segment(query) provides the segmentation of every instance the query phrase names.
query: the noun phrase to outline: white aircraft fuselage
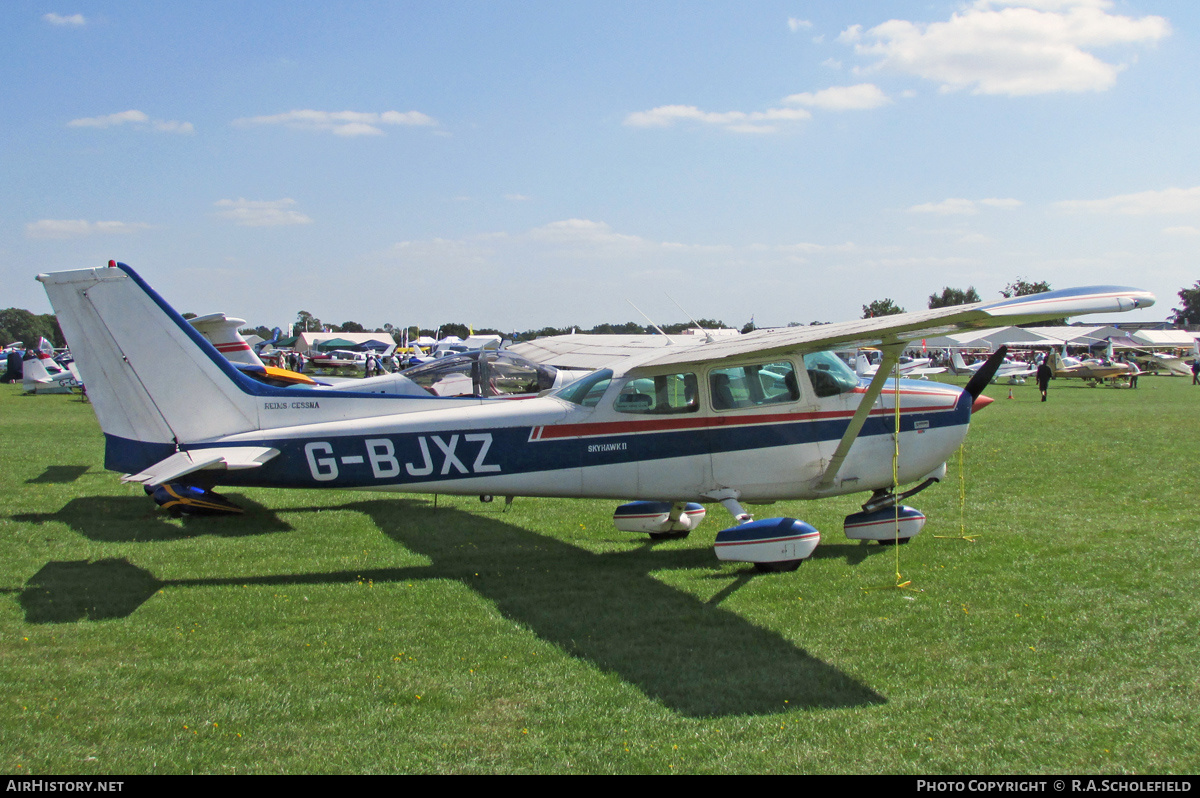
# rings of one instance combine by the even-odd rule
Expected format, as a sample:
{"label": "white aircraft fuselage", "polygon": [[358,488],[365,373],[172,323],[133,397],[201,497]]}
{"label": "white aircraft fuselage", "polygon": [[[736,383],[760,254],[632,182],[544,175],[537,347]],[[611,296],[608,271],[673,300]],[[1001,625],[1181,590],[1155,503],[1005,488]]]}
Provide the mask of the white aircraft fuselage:
{"label": "white aircraft fuselage", "polygon": [[[146,487],[164,507],[227,509],[233,506],[210,490],[215,486],[314,487],[491,496],[587,497],[644,500],[653,504],[618,507],[620,523],[654,534],[686,533],[704,514],[693,502],[721,502],[739,523],[717,535],[717,556],[754,562],[765,569],[793,567],[810,554],[821,535],[804,522],[785,518],[754,522],[740,505],[873,491],[863,512],[846,518],[846,535],[882,540],[880,512],[895,506],[896,540],[915,536],[926,518],[897,501],[937,480],[967,432],[973,405],[986,378],[960,387],[887,378],[907,340],[944,330],[1084,312],[1122,310],[1151,304],[1154,297],[1135,289],[1100,287],[798,330],[769,331],[690,346],[656,348],[589,375],[548,395],[522,400],[400,395],[262,384],[242,373],[127,266],[113,263],[107,268],[41,275],[106,437],[105,466]],[[879,374],[863,381],[830,350],[873,340],[885,351]],[[922,484],[902,496],[895,490],[920,480]]]}

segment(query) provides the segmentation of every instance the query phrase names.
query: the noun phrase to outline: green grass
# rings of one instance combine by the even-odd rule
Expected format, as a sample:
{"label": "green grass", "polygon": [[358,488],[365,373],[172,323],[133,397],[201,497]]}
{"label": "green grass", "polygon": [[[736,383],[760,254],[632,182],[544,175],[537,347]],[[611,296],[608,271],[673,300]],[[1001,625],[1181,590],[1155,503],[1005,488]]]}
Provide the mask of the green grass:
{"label": "green grass", "polygon": [[[19,386],[0,386],[0,535],[0,769],[22,774],[452,772],[727,773],[1193,773],[1200,769],[1200,609],[1197,505],[1200,389],[1179,378],[1143,378],[1137,391],[1092,388],[1056,380],[1044,405],[1032,385],[989,389],[998,402],[977,417],[965,450],[965,504],[960,507],[958,463],[952,461],[948,480],[913,499],[931,519],[919,539],[898,549],[847,541],[839,525],[863,497],[776,505],[757,514],[802,516],[823,531],[825,542],[796,573],[768,575],[714,559],[711,537],[729,521],[720,507],[689,540],[652,544],[612,528],[613,502],[520,499],[505,513],[500,502],[331,491],[229,491],[249,512],[238,518],[173,520],[101,467],[102,442],[90,408],[72,396],[21,397]],[[897,558],[911,589],[895,590]]]}

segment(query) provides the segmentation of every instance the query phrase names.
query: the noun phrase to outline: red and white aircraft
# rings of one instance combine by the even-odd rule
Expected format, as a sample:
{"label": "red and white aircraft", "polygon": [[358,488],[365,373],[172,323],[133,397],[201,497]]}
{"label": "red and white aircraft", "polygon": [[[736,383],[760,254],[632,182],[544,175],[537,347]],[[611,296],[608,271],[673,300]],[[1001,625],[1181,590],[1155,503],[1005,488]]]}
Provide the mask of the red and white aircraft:
{"label": "red and white aircraft", "polygon": [[[753,562],[762,570],[791,570],[813,551],[821,534],[795,518],[752,519],[744,505],[868,492],[863,512],[846,517],[845,533],[854,538],[902,542],[918,533],[925,516],[898,503],[943,476],[946,461],[962,442],[989,375],[981,372],[966,388],[887,378],[909,341],[965,328],[1003,326],[1085,313],[1122,311],[1154,304],[1152,294],[1132,288],[1084,288],[838,324],[762,331],[685,346],[650,349],[547,395],[521,401],[364,393],[342,385],[330,390],[266,385],[240,372],[133,271],[121,263],[109,267],[40,275],[84,379],[106,439],[105,467],[145,486],[163,506],[183,511],[238,510],[212,490],[217,486],[324,487],[439,494],[610,498],[636,500],[619,508],[614,519],[621,528],[661,536],[683,536],[701,521],[705,504],[722,504],[737,522],[715,536],[718,558]],[[873,379],[863,381],[830,350],[869,345],[881,347],[885,357]]]}

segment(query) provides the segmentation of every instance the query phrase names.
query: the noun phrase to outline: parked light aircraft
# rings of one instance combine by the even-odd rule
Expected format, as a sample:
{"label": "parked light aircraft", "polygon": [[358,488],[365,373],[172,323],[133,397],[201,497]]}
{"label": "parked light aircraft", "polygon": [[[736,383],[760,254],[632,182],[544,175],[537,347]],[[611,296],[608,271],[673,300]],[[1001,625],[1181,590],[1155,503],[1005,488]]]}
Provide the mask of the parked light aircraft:
{"label": "parked light aircraft", "polygon": [[[365,379],[329,376],[316,380],[296,371],[266,365],[238,331],[246,322],[242,319],[227,317],[223,312],[190,319],[190,323],[243,373],[260,382],[278,387],[308,386],[314,389],[351,390],[355,392],[415,396],[463,396],[508,398],[529,398],[545,391],[561,388],[593,370],[572,370],[542,365],[514,353],[499,349],[494,346],[460,353],[447,351],[447,356],[399,372],[385,373]],[[499,343],[499,336],[481,336],[477,342],[486,344]]]}
{"label": "parked light aircraft", "polygon": [[[948,370],[943,367],[931,367],[932,358],[915,358],[908,356],[900,356],[899,361],[899,368],[902,377],[917,377],[926,378],[930,375],[943,373]],[[879,367],[879,363],[873,363],[868,355],[862,351],[858,351],[855,361],[855,372],[860,377],[870,377],[875,375]]]}
{"label": "parked light aircraft", "polygon": [[1178,376],[1191,377],[1192,373],[1190,364],[1200,358],[1200,340],[1195,345],[1195,353],[1190,357],[1177,357],[1158,352],[1145,352],[1137,356],[1137,362],[1147,369],[1156,371],[1161,369],[1166,371],[1170,374]]}
{"label": "parked light aircraft", "polygon": [[[998,365],[992,380],[1007,379],[1011,383],[1024,382],[1027,377],[1033,376],[1037,370],[1026,363],[1006,358]],[[975,375],[985,364],[985,360],[970,364],[966,364],[959,350],[952,350],[952,362],[954,373],[960,375]]]}
{"label": "parked light aircraft", "polygon": [[83,385],[79,377],[71,368],[61,366],[43,352],[38,351],[24,359],[23,365],[22,382],[24,392],[28,394],[71,393],[82,389]]}
{"label": "parked light aircraft", "polygon": [[[475,398],[402,396],[263,385],[240,372],[126,265],[110,262],[110,267],[39,275],[83,373],[106,440],[105,467],[141,484],[166,508],[236,510],[214,486],[323,487],[448,494],[639,499],[617,510],[619,527],[657,535],[684,535],[703,518],[704,503],[721,503],[738,523],[716,535],[715,548],[720,559],[753,562],[761,570],[789,570],[813,552],[821,534],[805,522],[785,517],[754,521],[743,505],[871,492],[862,512],[846,517],[845,531],[849,538],[902,541],[917,535],[925,516],[899,502],[943,476],[947,459],[960,445],[989,374],[980,373],[966,388],[887,378],[908,341],[958,329],[1007,325],[1092,312],[1122,311],[1154,304],[1153,295],[1136,289],[1106,287],[1078,289],[823,326],[762,331],[689,346],[658,348],[598,371],[552,394],[516,402]],[[880,344],[885,361],[870,382],[861,380],[830,350]]]}
{"label": "parked light aircraft", "polygon": [[1082,360],[1072,357],[1066,357],[1053,350],[1049,353],[1051,369],[1055,378],[1076,378],[1092,381],[1093,386],[1098,385],[1105,380],[1127,377],[1140,373],[1135,365],[1110,361],[1106,363],[1098,360]]}

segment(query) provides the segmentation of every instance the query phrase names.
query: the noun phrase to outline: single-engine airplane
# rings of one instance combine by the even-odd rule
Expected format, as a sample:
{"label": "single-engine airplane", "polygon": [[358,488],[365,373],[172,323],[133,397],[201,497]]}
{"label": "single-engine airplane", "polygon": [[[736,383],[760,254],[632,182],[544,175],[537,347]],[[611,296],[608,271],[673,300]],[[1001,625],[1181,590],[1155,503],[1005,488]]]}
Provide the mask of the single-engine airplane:
{"label": "single-engine airplane", "polygon": [[[901,377],[918,377],[927,379],[929,375],[939,374],[947,371],[946,367],[932,367],[932,358],[915,358],[908,356],[900,356],[899,365]],[[873,350],[860,350],[857,354],[855,360],[855,372],[860,377],[873,377],[879,368],[879,363],[872,363],[870,356],[865,352]]]}
{"label": "single-engine airplane", "polygon": [[43,352],[38,350],[26,357],[23,363],[22,383],[24,392],[28,394],[71,393],[82,390],[83,384],[78,375],[69,367],[63,367]]}
{"label": "single-engine airplane", "polygon": [[1048,355],[1054,378],[1077,378],[1090,381],[1093,387],[1099,385],[1105,381],[1126,378],[1140,373],[1136,365],[1111,361],[1106,362],[1098,360],[1083,360],[1063,355],[1052,349]]}
{"label": "single-engine airplane", "polygon": [[[704,518],[704,503],[721,503],[737,522],[716,534],[715,549],[720,559],[751,562],[760,570],[791,570],[813,552],[821,533],[801,520],[787,518],[754,519],[743,505],[871,492],[862,512],[847,517],[844,528],[849,538],[901,542],[919,533],[925,516],[899,502],[939,479],[968,429],[972,407],[990,401],[979,394],[992,375],[981,372],[965,388],[887,378],[908,341],[957,329],[1008,325],[1094,312],[1114,312],[1152,305],[1155,297],[1136,288],[1082,288],[823,326],[760,331],[689,346],[654,348],[543,396],[522,400],[394,395],[265,385],[240,372],[127,265],[110,262],[109,267],[39,275],[86,381],[105,439],[105,466],[142,485],[168,510],[238,510],[213,490],[214,486],[323,487],[447,494],[635,499],[616,510],[618,528],[660,536],[684,536]],[[885,356],[874,378],[863,381],[830,350],[878,344]]]}
{"label": "single-engine airplane", "polygon": [[[1036,368],[1022,362],[1005,358],[997,367],[993,376],[992,380],[1007,379],[1011,384],[1023,383],[1027,377],[1036,375]],[[956,349],[952,351],[952,364],[955,375],[974,375],[985,365],[987,361],[980,361],[976,363],[966,364],[960,351]]]}

